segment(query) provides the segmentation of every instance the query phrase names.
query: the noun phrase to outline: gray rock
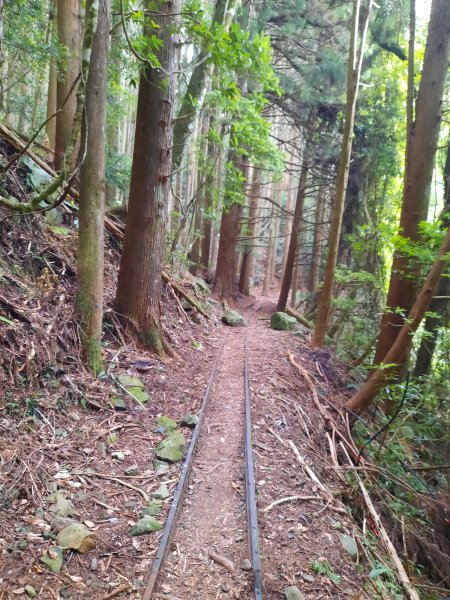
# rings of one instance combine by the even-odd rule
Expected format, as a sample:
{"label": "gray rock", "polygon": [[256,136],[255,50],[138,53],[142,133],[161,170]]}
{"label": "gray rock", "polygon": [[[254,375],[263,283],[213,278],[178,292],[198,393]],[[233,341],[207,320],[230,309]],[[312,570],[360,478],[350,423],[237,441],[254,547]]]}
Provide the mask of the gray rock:
{"label": "gray rock", "polygon": [[168,474],[170,470],[168,464],[164,462],[160,461],[157,461],[157,467],[155,464],[156,469],[155,472],[155,476],[158,477]]}
{"label": "gray rock", "polygon": [[244,318],[236,311],[231,309],[227,309],[224,313],[221,320],[226,325],[233,327],[240,327],[246,325]]}
{"label": "gray rock", "polygon": [[162,485],[152,494],[154,498],[164,500],[162,499],[166,499],[169,495],[169,491],[166,485]]}
{"label": "gray rock", "polygon": [[137,464],[134,464],[124,470],[125,475],[130,476],[135,476],[139,474],[139,468]]}
{"label": "gray rock", "polygon": [[315,581],[315,577],[311,575],[306,573],[302,573],[301,576],[303,580],[309,583],[314,583]]}
{"label": "gray rock", "polygon": [[187,412],[183,417],[181,422],[181,426],[183,426],[191,428],[195,428],[199,420],[199,417],[189,412]]}
{"label": "gray rock", "polygon": [[284,593],[287,600],[305,600],[303,595],[300,591],[297,586],[289,586],[284,589],[283,592]]}
{"label": "gray rock", "polygon": [[125,456],[124,452],[120,451],[114,451],[111,453],[111,457],[121,462],[122,462],[125,460]]}
{"label": "gray rock", "polygon": [[354,559],[356,559],[358,555],[358,549],[357,544],[355,539],[349,535],[345,534],[341,536],[341,542],[344,548],[350,556]]}
{"label": "gray rock", "polygon": [[242,570],[247,571],[251,571],[252,569],[252,564],[250,560],[248,559],[244,559],[241,566]]}
{"label": "gray rock", "polygon": [[292,330],[297,323],[297,320],[283,312],[276,312],[272,314],[270,322],[270,327],[275,330],[288,331]]}

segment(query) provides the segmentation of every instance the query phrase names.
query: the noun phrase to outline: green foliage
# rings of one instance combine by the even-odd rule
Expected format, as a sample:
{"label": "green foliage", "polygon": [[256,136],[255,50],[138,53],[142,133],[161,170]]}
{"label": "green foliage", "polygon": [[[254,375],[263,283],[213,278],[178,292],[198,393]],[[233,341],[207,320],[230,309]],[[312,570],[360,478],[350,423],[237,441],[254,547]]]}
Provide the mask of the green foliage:
{"label": "green foliage", "polygon": [[311,569],[317,573],[321,575],[327,576],[334,584],[338,586],[341,580],[341,577],[335,573],[330,563],[326,560],[316,560],[311,563]]}

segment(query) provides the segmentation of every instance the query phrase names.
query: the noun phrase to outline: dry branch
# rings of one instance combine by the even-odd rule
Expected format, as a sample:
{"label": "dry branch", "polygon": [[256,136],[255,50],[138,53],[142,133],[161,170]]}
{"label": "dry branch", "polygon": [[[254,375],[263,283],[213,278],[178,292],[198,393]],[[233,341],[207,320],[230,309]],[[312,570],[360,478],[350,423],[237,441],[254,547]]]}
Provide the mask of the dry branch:
{"label": "dry branch", "polygon": [[[369,494],[360,477],[357,471],[355,469],[355,474],[367,508],[371,515],[384,543],[387,550],[397,571],[400,582],[408,594],[410,600],[420,600],[420,597],[417,591],[413,586],[399,557],[397,552],[385,529],[380,517],[375,508]],[[340,445],[347,457],[348,462],[352,466],[351,460],[343,444]]]}
{"label": "dry branch", "polygon": [[312,323],[309,321],[302,315],[292,308],[286,307],[285,312],[289,315],[293,317],[301,324],[310,330],[313,330],[314,327]]}

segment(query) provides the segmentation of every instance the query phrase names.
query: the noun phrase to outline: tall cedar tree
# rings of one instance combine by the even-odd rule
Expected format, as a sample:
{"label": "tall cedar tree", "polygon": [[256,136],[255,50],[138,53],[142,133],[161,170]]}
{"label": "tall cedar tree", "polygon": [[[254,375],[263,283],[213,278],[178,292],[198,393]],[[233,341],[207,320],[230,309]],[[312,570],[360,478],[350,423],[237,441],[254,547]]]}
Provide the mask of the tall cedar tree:
{"label": "tall cedar tree", "polygon": [[[416,116],[411,131],[407,149],[406,168],[402,207],[400,219],[400,235],[416,242],[420,240],[419,223],[427,219],[430,186],[433,172],[441,122],[443,94],[448,67],[450,43],[450,2],[446,0],[433,0],[421,80],[416,105]],[[418,272],[410,263],[409,258],[397,250],[394,255],[387,301],[387,308],[383,316],[375,356],[375,364],[381,363],[394,342],[404,321],[404,317],[409,311],[414,301],[418,287]]]}
{"label": "tall cedar tree", "polygon": [[162,68],[154,68],[148,64],[142,70],[139,88],[135,139],[127,218],[122,259],[120,266],[116,299],[116,310],[129,321],[144,344],[160,355],[169,350],[161,328],[160,300],[162,267],[168,208],[169,184],[171,169],[175,90],[176,44],[175,20],[180,12],[181,4],[180,0],[167,1],[159,0],[155,2],[147,2],[147,7],[160,27],[155,31],[147,21],[144,27],[144,34],[150,38],[157,35],[163,44],[156,54]]}
{"label": "tall cedar tree", "polygon": [[[283,275],[281,286],[279,299],[277,305],[277,311],[285,311],[294,274],[294,268],[296,256],[300,229],[304,206],[306,185],[309,166],[307,158],[305,156],[303,160],[298,188],[290,237],[285,269]],[[298,279],[295,276],[294,280]]]}
{"label": "tall cedar tree", "polygon": [[111,18],[111,0],[90,0],[88,6],[91,11],[95,1],[99,3],[97,27],[94,34],[90,66],[86,90],[85,129],[84,135],[86,147],[86,155],[81,169],[80,186],[76,308],[80,316],[83,346],[89,368],[96,373],[102,370],[101,344],[102,326],[104,251],[105,170],[105,143],[109,36]]}
{"label": "tall cedar tree", "polygon": [[358,50],[361,0],[354,0],[354,5],[348,66],[347,87],[347,99],[343,137],[337,177],[335,198],[333,206],[329,239],[327,260],[324,279],[320,295],[316,324],[312,340],[312,345],[321,347],[324,343],[326,333],[328,328],[333,291],[337,259],[349,170],[352,147],[354,122],[360,77],[366,37],[371,10],[372,0],[370,0],[365,17],[363,20],[361,38]]}
{"label": "tall cedar tree", "polygon": [[[63,55],[60,59],[59,63],[57,83],[57,106],[59,110],[56,117],[55,146],[55,167],[57,171],[61,170],[65,161],[65,155],[73,127],[74,117],[76,109],[76,98],[74,83],[79,74],[80,60],[81,27],[80,10],[80,0],[58,0],[57,12],[58,40],[64,49]],[[72,157],[67,157],[70,161]]]}

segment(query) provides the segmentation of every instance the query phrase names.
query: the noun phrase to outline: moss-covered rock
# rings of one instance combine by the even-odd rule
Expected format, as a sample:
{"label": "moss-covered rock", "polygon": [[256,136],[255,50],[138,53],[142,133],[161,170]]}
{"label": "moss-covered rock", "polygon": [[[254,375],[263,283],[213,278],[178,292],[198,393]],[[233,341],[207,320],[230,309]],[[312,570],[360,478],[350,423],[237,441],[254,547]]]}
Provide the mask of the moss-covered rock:
{"label": "moss-covered rock", "polygon": [[173,431],[159,444],[156,450],[156,456],[161,460],[172,462],[177,462],[183,459],[185,443],[185,439],[182,433],[178,431]]}
{"label": "moss-covered rock", "polygon": [[244,318],[236,311],[231,309],[227,309],[224,313],[222,317],[222,322],[227,325],[233,327],[240,327],[246,325]]}
{"label": "moss-covered rock", "polygon": [[177,424],[175,420],[170,417],[163,415],[157,419],[157,429],[162,433],[171,432],[176,430],[177,428]]}
{"label": "moss-covered rock", "polygon": [[163,530],[163,524],[150,515],[147,515],[142,518],[131,528],[130,533],[133,536],[137,536],[156,531]]}
{"label": "moss-covered rock", "polygon": [[293,329],[297,324],[297,320],[293,317],[290,316],[283,312],[275,312],[272,316],[270,322],[270,327],[275,330],[285,331],[289,331]]}
{"label": "moss-covered rock", "polygon": [[144,383],[137,377],[134,377],[127,374],[122,374],[117,377],[118,382],[125,388],[127,392],[133,396],[137,401],[141,403],[145,403],[149,401],[150,397],[147,391],[146,391]]}

